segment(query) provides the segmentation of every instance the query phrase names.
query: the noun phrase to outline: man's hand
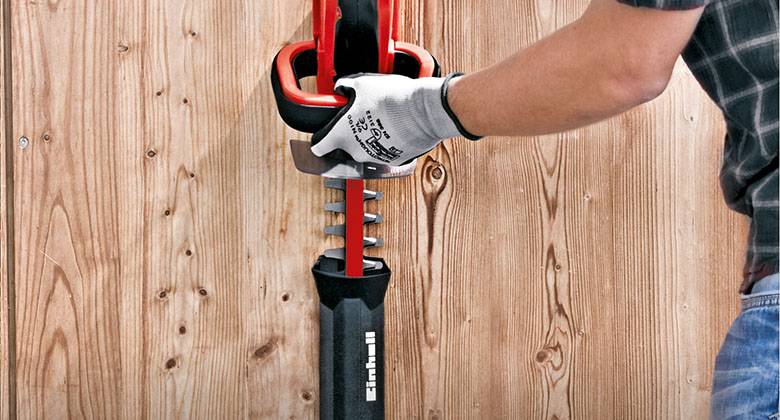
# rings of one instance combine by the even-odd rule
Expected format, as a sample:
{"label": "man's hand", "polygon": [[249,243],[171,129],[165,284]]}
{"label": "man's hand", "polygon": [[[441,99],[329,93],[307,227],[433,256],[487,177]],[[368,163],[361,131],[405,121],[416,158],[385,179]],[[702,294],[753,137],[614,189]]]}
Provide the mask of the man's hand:
{"label": "man's hand", "polygon": [[346,76],[336,82],[335,92],[347,97],[351,100],[326,127],[314,134],[312,152],[319,157],[337,149],[345,150],[355,161],[377,163],[397,166],[407,162],[427,152],[436,146],[444,139],[462,134],[477,139],[469,134],[458,129],[459,124],[449,110],[446,100],[447,86],[452,77],[411,79],[401,75],[369,75]]}

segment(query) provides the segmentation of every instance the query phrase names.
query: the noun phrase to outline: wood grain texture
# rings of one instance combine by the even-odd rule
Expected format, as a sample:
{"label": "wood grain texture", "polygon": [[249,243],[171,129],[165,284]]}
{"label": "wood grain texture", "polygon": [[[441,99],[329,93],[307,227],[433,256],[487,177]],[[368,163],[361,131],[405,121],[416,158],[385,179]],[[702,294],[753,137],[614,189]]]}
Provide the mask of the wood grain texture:
{"label": "wood grain texture", "polygon": [[0,98],[3,98],[3,103],[0,107],[0,145],[0,173],[4,177],[0,183],[0,420],[11,418],[12,413],[10,379],[12,375],[10,362],[12,346],[11,339],[13,333],[10,329],[10,318],[8,272],[9,234],[7,228],[7,209],[9,173],[6,159],[7,155],[6,150],[6,141],[8,114],[6,96],[8,92],[6,88],[6,81],[10,67],[6,59],[6,49],[5,45],[7,24],[5,8],[0,5],[0,56],[4,62],[0,68]]}
{"label": "wood grain texture", "polygon": [[[382,235],[393,239],[383,252],[396,273],[388,297],[391,418],[706,418],[712,367],[717,349],[738,306],[736,291],[744,251],[745,220],[724,208],[717,181],[724,128],[721,117],[682,64],[678,66],[668,91],[656,101],[606,122],[560,135],[523,139],[493,138],[474,143],[458,138],[424,158],[415,179],[384,183],[390,205],[385,208],[387,222],[381,229]],[[503,1],[420,2],[405,2],[404,39],[422,44],[442,60],[445,71],[478,69],[505,57],[577,17],[587,2]]]}
{"label": "wood grain texture", "polygon": [[20,417],[163,418],[217,418],[294,416],[313,417],[316,411],[316,299],[308,268],[319,251],[325,215],[320,210],[324,197],[318,178],[298,176],[289,161],[284,139],[292,135],[277,118],[270,90],[268,68],[275,53],[285,42],[310,36],[306,1],[277,1],[13,2],[15,92],[19,105],[15,117],[16,133],[32,138],[31,146],[15,155],[18,259],[18,400]]}
{"label": "wood grain texture", "polygon": [[[284,43],[311,38],[308,0],[218,1],[157,0],[106,2],[63,0],[44,2],[12,1],[13,137],[29,136],[31,146],[14,152],[17,404],[19,418],[317,418],[317,297],[308,269],[320,252],[334,243],[320,232],[331,219],[321,207],[333,194],[324,190],[319,179],[294,171],[285,139],[305,137],[286,128],[276,114],[268,74],[272,57]],[[703,419],[708,408],[708,389],[716,350],[735,311],[747,224],[724,207],[717,182],[724,127],[719,115],[684,67],[679,65],[668,91],[655,102],[600,124],[559,135],[534,138],[492,138],[476,143],[456,138],[421,160],[413,178],[369,183],[387,197],[370,208],[384,214],[386,222],[369,230],[384,238],[387,246],[371,253],[383,256],[394,272],[386,303],[388,418]],[[405,1],[402,39],[426,46],[449,70],[473,70],[497,61],[576,18],[586,5],[585,0]]]}

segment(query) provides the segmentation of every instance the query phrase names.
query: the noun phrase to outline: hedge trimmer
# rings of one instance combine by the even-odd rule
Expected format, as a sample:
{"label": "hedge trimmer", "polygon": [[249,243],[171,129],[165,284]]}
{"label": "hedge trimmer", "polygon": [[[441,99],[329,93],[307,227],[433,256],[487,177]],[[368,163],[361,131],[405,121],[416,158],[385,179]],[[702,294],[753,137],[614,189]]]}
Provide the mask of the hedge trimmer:
{"label": "hedge trimmer", "polygon": [[[381,239],[364,236],[364,225],[381,223],[381,216],[364,212],[364,201],[381,199],[381,193],[366,190],[364,180],[410,176],[415,170],[415,161],[399,166],[388,166],[358,163],[341,150],[321,157],[312,154],[309,141],[290,140],[294,164],[299,171],[324,177],[325,187],[344,191],[344,200],[325,204],[326,211],[344,214],[345,223],[325,227],[325,233],[344,237],[345,247],[326,250],[317,260],[312,269],[320,301],[320,415],[322,419],[384,419],[384,296],[392,273],[384,260],[363,255],[364,248],[382,246]],[[337,115],[348,99],[333,93],[334,81],[341,77],[357,73],[394,73],[414,77],[439,76],[439,68],[431,54],[417,46],[397,41],[400,0],[313,0],[313,40],[297,42],[283,48],[275,57],[272,69],[272,84],[280,116],[291,128],[310,133],[319,130]],[[301,89],[300,79],[316,75],[316,94]]]}

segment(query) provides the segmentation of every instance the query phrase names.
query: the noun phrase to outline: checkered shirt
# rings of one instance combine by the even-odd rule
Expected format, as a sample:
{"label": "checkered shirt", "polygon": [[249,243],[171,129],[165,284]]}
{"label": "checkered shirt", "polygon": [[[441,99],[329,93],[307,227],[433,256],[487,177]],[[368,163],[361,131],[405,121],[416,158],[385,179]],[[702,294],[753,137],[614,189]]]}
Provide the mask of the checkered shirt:
{"label": "checkered shirt", "polygon": [[698,81],[723,112],[727,127],[720,181],[727,205],[734,210],[750,217],[751,221],[743,283],[739,292],[748,293],[755,282],[765,276],[778,272],[778,229],[778,86],[778,0],[618,0],[631,6],[671,10],[682,10],[705,6],[704,11],[691,39],[681,55]]}

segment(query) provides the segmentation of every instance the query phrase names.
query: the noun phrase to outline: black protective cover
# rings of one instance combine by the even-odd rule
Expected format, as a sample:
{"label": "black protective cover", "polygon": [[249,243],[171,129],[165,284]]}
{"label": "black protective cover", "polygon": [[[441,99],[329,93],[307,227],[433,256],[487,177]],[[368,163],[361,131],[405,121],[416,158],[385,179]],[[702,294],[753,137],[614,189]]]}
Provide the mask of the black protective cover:
{"label": "black protective cover", "polygon": [[[391,273],[382,259],[365,258],[383,262],[383,269],[369,271],[362,277],[345,277],[343,271],[337,271],[340,265],[334,260],[321,256],[312,269],[320,299],[320,418],[325,420],[338,419],[384,419],[384,312],[383,301]],[[367,401],[368,382],[374,382],[375,401]],[[374,359],[370,360],[367,332],[373,337]],[[374,381],[369,380],[369,363],[373,364]]]}

